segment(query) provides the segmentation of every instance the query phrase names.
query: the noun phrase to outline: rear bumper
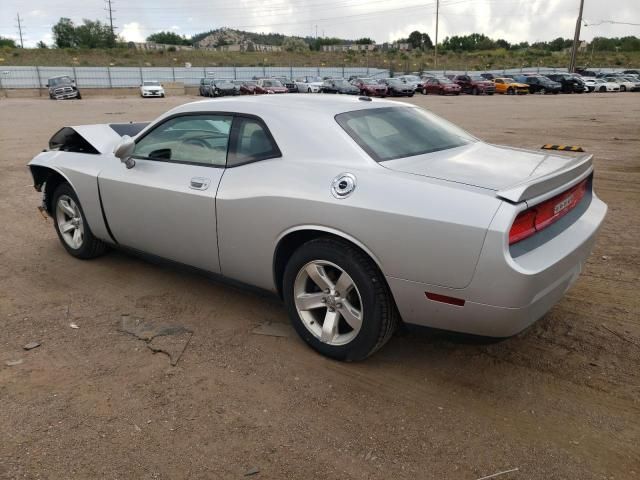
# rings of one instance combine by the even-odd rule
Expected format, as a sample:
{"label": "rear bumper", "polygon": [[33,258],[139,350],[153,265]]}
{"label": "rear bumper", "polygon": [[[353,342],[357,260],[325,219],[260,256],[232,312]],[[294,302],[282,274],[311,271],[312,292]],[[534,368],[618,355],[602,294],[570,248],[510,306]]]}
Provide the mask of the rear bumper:
{"label": "rear bumper", "polygon": [[[558,302],[578,277],[594,245],[597,233],[606,214],[607,206],[591,192],[584,205],[537,235],[547,237],[532,240],[542,244],[520,247],[520,252],[510,252],[504,234],[513,219],[513,205],[506,203],[499,209],[489,230],[471,283],[463,289],[453,289],[395,278],[386,277],[404,322],[435,328],[493,337],[506,337],[514,335],[526,328],[540,318]],[[465,300],[463,307],[426,299],[425,291]]]}

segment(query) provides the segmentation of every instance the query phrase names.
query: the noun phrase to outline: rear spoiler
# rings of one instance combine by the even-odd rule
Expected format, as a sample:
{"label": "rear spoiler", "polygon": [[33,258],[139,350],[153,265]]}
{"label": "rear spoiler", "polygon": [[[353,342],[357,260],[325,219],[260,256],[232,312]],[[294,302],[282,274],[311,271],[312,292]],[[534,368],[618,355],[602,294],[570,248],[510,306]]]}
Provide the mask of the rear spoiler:
{"label": "rear spoiler", "polygon": [[568,188],[578,183],[591,174],[593,170],[593,155],[589,154],[577,157],[570,163],[559,169],[544,175],[532,178],[514,185],[508,187],[497,192],[498,197],[511,202],[516,203],[535,198],[545,194],[554,194],[563,187]]}

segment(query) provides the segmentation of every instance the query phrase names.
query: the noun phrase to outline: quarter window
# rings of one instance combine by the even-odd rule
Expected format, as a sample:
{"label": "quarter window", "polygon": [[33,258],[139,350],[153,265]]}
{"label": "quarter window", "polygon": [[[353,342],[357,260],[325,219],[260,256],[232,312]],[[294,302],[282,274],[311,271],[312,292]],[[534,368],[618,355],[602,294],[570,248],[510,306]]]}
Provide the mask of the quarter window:
{"label": "quarter window", "polygon": [[229,139],[232,121],[232,115],[188,115],[171,119],[163,123],[142,138],[136,145],[134,157],[162,161],[198,164],[220,167],[224,167],[226,163]]}
{"label": "quarter window", "polygon": [[235,150],[230,153],[227,166],[231,167],[247,163],[281,156],[280,151],[262,122],[256,119],[244,117],[237,117],[234,126]]}

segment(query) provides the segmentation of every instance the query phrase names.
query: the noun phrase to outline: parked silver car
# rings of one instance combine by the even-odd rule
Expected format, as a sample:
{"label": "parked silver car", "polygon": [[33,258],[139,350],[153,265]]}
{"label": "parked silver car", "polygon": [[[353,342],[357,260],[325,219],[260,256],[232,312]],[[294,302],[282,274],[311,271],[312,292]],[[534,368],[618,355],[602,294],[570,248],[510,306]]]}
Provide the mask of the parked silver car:
{"label": "parked silver car", "polygon": [[149,124],[112,124],[65,127],[53,136],[48,149],[29,162],[36,190],[43,192],[43,207],[52,217],[62,245],[72,255],[85,260],[103,254],[111,246],[144,252],[273,292],[283,299],[295,329],[310,346],[331,358],[361,360],[379,349],[391,336],[399,321],[498,338],[516,334],[545,314],[577,278],[589,254],[608,207],[594,194],[592,156],[569,156],[486,144],[446,121],[416,106],[364,97],[290,96],[268,95],[194,102],[173,109]]}

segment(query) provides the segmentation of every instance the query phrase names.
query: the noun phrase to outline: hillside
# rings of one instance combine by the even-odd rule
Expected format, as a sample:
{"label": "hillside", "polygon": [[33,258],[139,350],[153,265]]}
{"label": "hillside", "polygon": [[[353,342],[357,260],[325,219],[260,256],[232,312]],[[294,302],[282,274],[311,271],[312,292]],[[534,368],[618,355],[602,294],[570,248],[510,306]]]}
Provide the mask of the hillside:
{"label": "hillside", "polygon": [[[201,50],[183,51],[141,51],[125,48],[105,49],[23,49],[0,48],[0,65],[25,66],[165,66],[183,66],[187,62],[195,66],[260,66],[264,65],[299,66],[366,66],[391,69],[395,71],[413,71],[434,69],[433,54],[419,51],[407,52],[323,52],[311,51],[299,53],[287,52],[221,52]],[[541,66],[556,67],[566,67],[569,61],[568,52],[545,52],[532,49],[515,51],[498,49],[496,50],[459,53],[447,52],[439,56],[437,69],[464,70],[477,70]],[[579,52],[577,64],[581,66],[606,67],[640,67],[640,52],[596,52]]]}

